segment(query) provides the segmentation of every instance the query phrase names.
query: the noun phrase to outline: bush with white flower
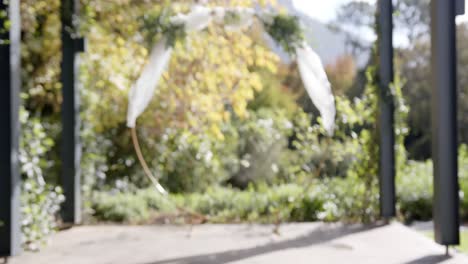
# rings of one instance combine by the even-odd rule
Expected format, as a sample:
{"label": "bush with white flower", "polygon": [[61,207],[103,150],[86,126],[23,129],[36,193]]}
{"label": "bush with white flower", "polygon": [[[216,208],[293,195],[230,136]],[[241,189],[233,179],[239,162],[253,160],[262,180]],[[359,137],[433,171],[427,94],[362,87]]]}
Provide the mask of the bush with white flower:
{"label": "bush with white flower", "polygon": [[30,117],[26,110],[22,109],[20,117],[22,128],[19,156],[23,178],[21,194],[21,208],[22,218],[21,222],[23,247],[27,250],[37,250],[47,242],[47,237],[57,229],[57,216],[61,204],[65,198],[60,187],[55,187],[46,183],[44,175],[44,170],[52,165],[47,160],[46,155],[53,145],[53,141],[45,132],[44,128],[41,124],[39,119]]}
{"label": "bush with white flower", "polygon": [[248,184],[257,182],[272,182],[278,179],[282,161],[285,152],[288,152],[288,144],[289,138],[292,134],[292,124],[289,120],[285,111],[280,109],[275,109],[263,108],[249,113],[250,117],[248,119],[235,121],[233,125],[236,129],[238,134],[237,139],[237,150],[239,161],[239,165],[229,181],[236,186],[244,188],[248,186]]}

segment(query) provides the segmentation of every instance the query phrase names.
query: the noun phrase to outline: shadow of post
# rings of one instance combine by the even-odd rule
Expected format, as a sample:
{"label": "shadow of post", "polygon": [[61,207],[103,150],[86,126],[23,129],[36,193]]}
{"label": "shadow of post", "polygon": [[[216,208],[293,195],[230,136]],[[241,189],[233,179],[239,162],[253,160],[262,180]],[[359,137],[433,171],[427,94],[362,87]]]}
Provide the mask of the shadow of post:
{"label": "shadow of post", "polygon": [[222,264],[245,259],[273,252],[296,248],[300,248],[325,243],[335,239],[356,233],[370,230],[381,226],[382,225],[364,226],[352,226],[346,225],[338,228],[331,228],[323,227],[312,231],[305,235],[292,239],[279,242],[270,243],[263,245],[245,249],[235,250],[230,250],[221,252],[176,258],[151,262],[145,264]]}
{"label": "shadow of post", "polygon": [[451,258],[451,256],[443,255],[429,255],[404,263],[405,264],[436,264],[441,263]]}

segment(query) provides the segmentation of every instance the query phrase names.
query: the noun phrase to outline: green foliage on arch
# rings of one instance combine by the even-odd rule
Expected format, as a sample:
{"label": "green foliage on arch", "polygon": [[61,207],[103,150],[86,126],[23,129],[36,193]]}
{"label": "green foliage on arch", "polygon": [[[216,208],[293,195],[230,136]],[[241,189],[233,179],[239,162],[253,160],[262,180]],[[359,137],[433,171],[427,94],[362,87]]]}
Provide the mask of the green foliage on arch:
{"label": "green foliage on arch", "polygon": [[[296,48],[300,47],[304,40],[304,33],[301,27],[300,22],[298,17],[280,13],[273,13],[269,11],[265,12],[258,11],[255,16],[268,35],[289,54],[294,56]],[[160,39],[163,35],[167,40],[167,46],[174,47],[177,42],[184,41],[187,37],[187,32],[183,23],[173,22],[170,20],[177,15],[174,11],[169,8],[146,13],[140,18],[140,28],[144,34],[146,43],[150,48],[156,40]],[[240,14],[242,7],[227,8],[223,17],[224,22],[228,25],[238,23],[242,19]]]}

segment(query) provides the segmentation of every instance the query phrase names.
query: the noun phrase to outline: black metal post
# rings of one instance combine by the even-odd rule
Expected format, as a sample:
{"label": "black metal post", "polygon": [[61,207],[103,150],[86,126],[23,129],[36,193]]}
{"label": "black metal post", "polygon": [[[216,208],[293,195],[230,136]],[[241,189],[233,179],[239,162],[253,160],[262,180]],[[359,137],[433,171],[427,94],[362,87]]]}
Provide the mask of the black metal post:
{"label": "black metal post", "polygon": [[456,9],[456,15],[463,15],[465,12],[465,0],[454,0],[456,1],[455,5]]}
{"label": "black metal post", "polygon": [[73,20],[78,7],[78,1],[74,0],[62,0],[61,14],[62,28],[62,53],[63,55],[61,69],[61,76],[63,96],[62,109],[62,122],[63,126],[62,135],[62,185],[66,199],[62,207],[62,218],[65,223],[79,223],[81,220],[80,163],[81,155],[81,149],[79,137],[80,128],[79,109],[79,94],[75,77],[77,68],[77,60],[76,41],[74,37],[74,27]]}
{"label": "black metal post", "polygon": [[[0,98],[0,121],[2,125],[2,129],[0,129],[0,256],[13,256],[19,254],[21,250],[20,209],[20,176],[18,156],[19,142],[19,132],[20,128],[19,119],[19,107],[20,101],[19,96],[21,83],[20,74],[20,45],[21,41],[20,14],[20,0],[9,0],[7,5],[4,1],[0,1],[0,86],[2,89],[2,95]],[[11,26],[6,27],[7,23]]]}
{"label": "black metal post", "polygon": [[457,79],[456,74],[457,70],[456,63],[456,27],[455,23],[456,7],[456,0],[431,0],[432,60],[432,156],[434,164],[434,204],[433,211],[435,238],[437,243],[444,245],[459,245],[459,192],[457,172],[457,124],[456,111],[457,107],[456,92]]}
{"label": "black metal post", "polygon": [[393,99],[390,90],[390,86],[394,79],[393,56],[393,24],[392,13],[393,11],[392,0],[379,0],[378,27],[379,34],[378,35],[379,66],[380,86],[380,115],[379,119],[380,141],[380,164],[379,168],[380,176],[380,201],[381,217],[388,219],[395,216],[395,151],[394,147],[395,143],[394,124],[394,110]]}

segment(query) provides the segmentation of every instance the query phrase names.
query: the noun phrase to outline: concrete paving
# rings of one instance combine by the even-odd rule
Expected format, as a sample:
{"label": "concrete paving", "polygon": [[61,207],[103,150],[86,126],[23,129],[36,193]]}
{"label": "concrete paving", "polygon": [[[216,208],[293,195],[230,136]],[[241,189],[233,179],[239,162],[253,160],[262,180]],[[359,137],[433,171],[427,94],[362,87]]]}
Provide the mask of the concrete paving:
{"label": "concrete paving", "polygon": [[451,257],[444,257],[445,249],[417,232],[399,224],[394,224],[378,227],[353,226],[337,224],[310,223],[306,224],[289,224],[280,226],[280,235],[272,234],[272,226],[252,225],[208,225],[196,226],[190,231],[190,227],[164,226],[82,226],[58,233],[52,238],[49,246],[39,253],[27,253],[9,260],[13,264],[91,264],[95,263],[104,264],[136,263],[145,264],[274,264],[285,263],[304,264],[319,263],[332,264],[336,263],[381,264],[391,263],[400,264],[434,264],[438,263],[449,264],[468,264],[468,257],[459,253],[451,252]]}

